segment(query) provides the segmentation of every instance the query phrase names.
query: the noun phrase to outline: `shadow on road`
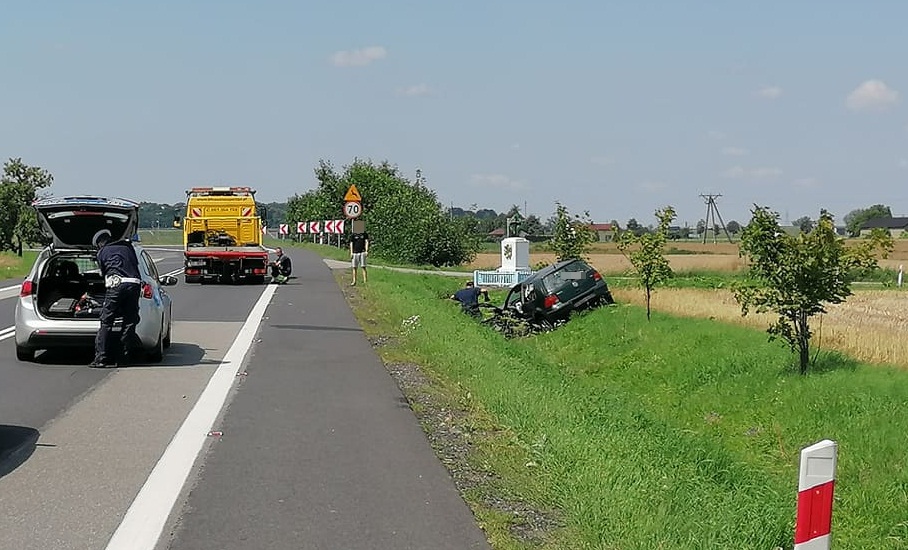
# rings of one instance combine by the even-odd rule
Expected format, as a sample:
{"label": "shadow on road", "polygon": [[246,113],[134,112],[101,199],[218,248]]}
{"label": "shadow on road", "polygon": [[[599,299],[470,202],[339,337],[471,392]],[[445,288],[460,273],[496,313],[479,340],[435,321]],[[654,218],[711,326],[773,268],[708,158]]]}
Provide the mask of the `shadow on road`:
{"label": "shadow on road", "polygon": [[12,472],[30,458],[36,447],[39,436],[38,430],[28,427],[5,425],[0,424],[0,478]]}
{"label": "shadow on road", "polygon": [[346,327],[338,327],[314,325],[292,324],[271,324],[270,327],[281,329],[303,330],[320,331],[339,331],[362,332],[362,328]]}
{"label": "shadow on road", "polygon": [[[203,365],[215,365],[220,364],[221,360],[205,358],[207,350],[194,343],[184,342],[173,342],[169,349],[165,349],[163,361],[155,363],[147,360],[143,357],[137,363],[122,367],[189,367]],[[94,359],[94,351],[90,348],[73,348],[71,349],[57,349],[40,352],[36,357],[35,362],[45,366],[73,366],[88,365]]]}

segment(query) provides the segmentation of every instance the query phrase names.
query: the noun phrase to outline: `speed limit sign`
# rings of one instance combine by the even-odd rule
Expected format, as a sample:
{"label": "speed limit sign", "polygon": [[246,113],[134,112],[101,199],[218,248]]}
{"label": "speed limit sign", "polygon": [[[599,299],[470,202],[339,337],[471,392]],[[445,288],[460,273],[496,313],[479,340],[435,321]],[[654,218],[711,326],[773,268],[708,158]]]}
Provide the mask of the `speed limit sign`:
{"label": "speed limit sign", "polygon": [[349,201],[345,203],[344,208],[345,216],[352,219],[358,217],[362,212],[361,203],[356,201]]}

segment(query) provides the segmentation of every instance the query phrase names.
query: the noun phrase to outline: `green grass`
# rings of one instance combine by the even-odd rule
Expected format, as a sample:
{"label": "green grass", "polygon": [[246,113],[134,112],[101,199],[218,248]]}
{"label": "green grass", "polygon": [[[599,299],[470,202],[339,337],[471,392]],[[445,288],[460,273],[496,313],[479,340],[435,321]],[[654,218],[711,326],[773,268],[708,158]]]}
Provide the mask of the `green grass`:
{"label": "green grass", "polygon": [[183,233],[182,229],[165,228],[163,229],[141,229],[138,233],[142,244],[146,246],[163,245],[183,245]]}
{"label": "green grass", "polygon": [[37,256],[37,251],[24,250],[21,258],[14,252],[5,251],[0,253],[0,279],[20,279],[25,277],[30,270]]}
{"label": "green grass", "polygon": [[[553,531],[545,548],[595,549],[771,549],[792,547],[799,449],[827,437],[841,446],[833,525],[834,544],[840,548],[908,549],[908,457],[903,449],[908,426],[908,373],[892,368],[863,365],[832,353],[821,357],[820,369],[806,378],[794,374],[791,354],[760,331],[705,320],[679,319],[656,313],[648,324],[641,308],[621,305],[581,316],[552,333],[509,342],[459,313],[456,304],[438,298],[459,284],[443,277],[378,271],[359,290],[367,305],[357,311],[367,331],[399,336],[397,343],[381,351],[387,360],[408,360],[422,364],[451,399],[469,403],[470,423],[495,427],[477,434],[473,460],[497,474],[494,490],[530,503],[536,508],[560,510],[565,529]],[[482,495],[470,493],[466,497],[501,549],[522,547],[504,536],[508,520],[484,507]],[[419,315],[418,326],[402,334],[402,320]]]}

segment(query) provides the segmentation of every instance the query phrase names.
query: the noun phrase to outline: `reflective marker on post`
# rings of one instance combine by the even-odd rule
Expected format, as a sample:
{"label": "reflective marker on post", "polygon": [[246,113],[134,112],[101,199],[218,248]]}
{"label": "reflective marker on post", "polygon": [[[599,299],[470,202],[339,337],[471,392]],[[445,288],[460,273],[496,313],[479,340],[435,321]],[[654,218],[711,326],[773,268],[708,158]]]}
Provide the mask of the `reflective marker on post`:
{"label": "reflective marker on post", "polygon": [[837,444],[829,440],[824,440],[801,450],[796,524],[794,542],[794,550],[829,550],[830,546],[833,496],[837,459]]}

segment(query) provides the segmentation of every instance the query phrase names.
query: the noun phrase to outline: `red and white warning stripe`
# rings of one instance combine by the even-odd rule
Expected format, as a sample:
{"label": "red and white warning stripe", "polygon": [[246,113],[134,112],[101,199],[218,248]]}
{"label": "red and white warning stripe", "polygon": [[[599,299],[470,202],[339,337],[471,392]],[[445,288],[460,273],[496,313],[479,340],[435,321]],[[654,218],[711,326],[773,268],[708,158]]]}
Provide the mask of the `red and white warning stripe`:
{"label": "red and white warning stripe", "polygon": [[241,216],[247,217],[252,215],[252,208],[250,207],[243,207],[241,211]]}
{"label": "red and white warning stripe", "polygon": [[203,213],[201,208],[195,208],[195,207],[191,209],[191,216],[194,217],[202,217]]}
{"label": "red and white warning stripe", "polygon": [[829,550],[831,537],[831,525],[833,498],[837,461],[837,444],[829,440],[824,440],[801,450],[796,524],[794,542],[794,550]]}

